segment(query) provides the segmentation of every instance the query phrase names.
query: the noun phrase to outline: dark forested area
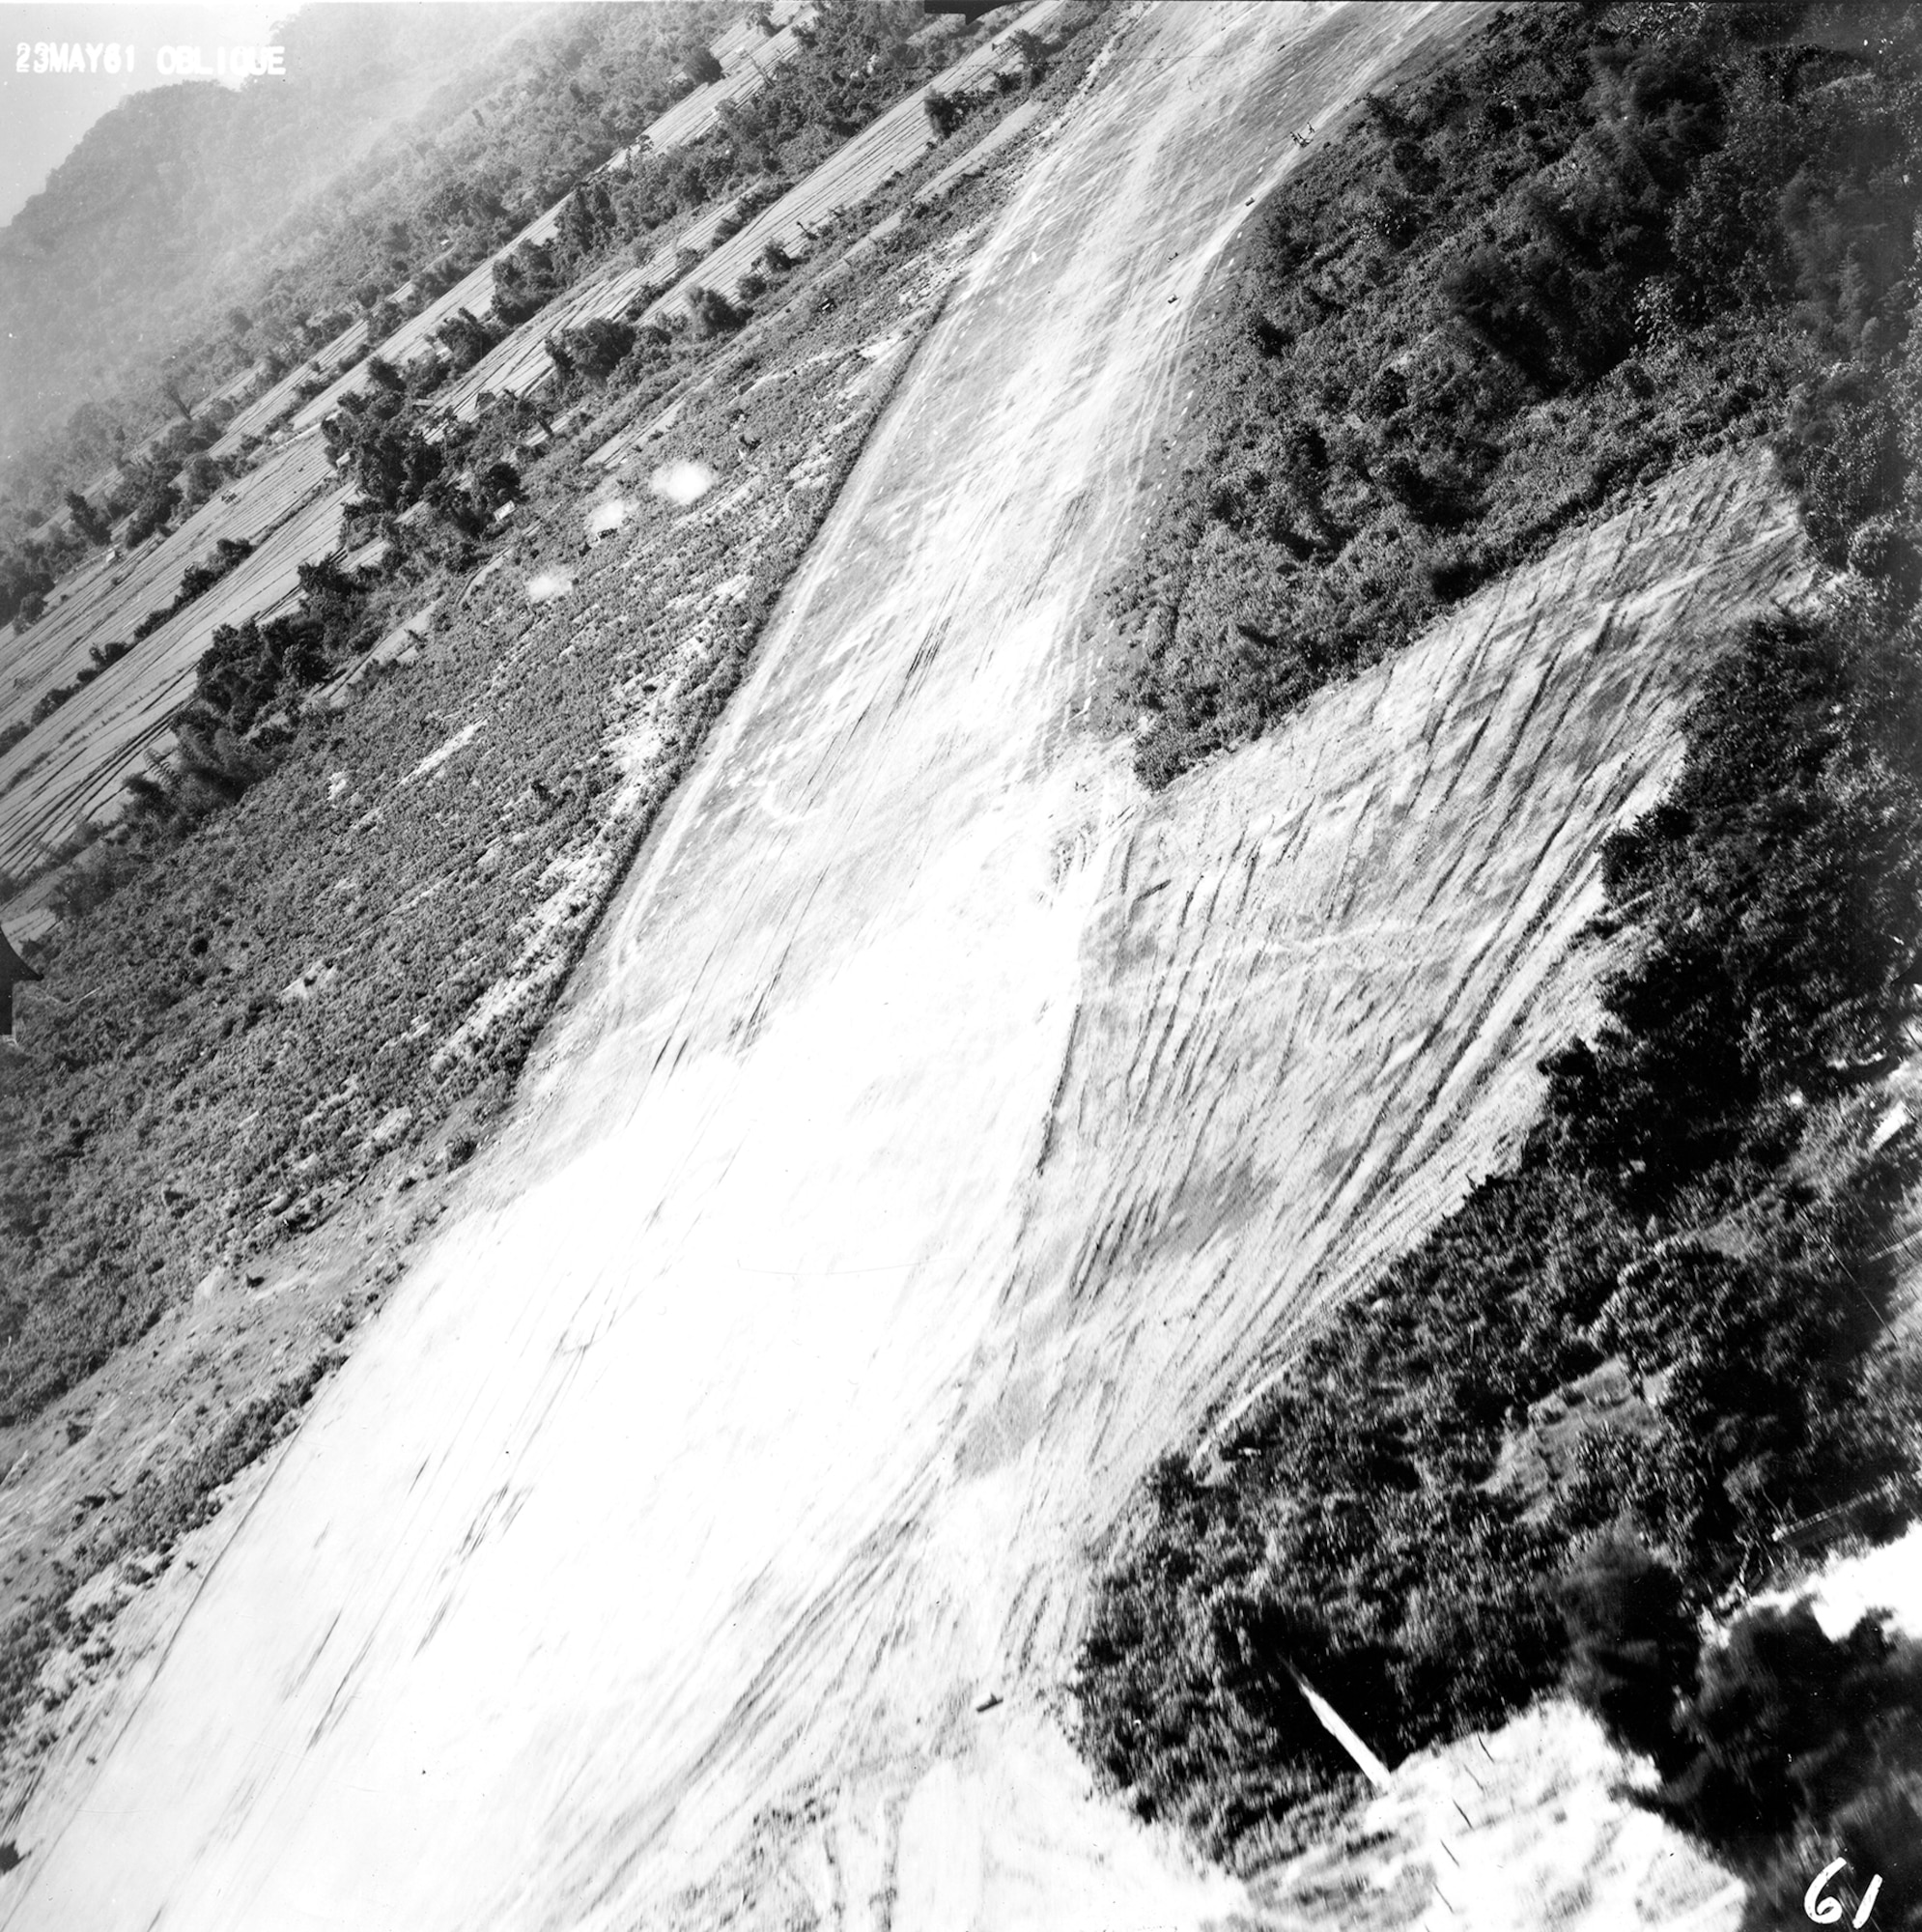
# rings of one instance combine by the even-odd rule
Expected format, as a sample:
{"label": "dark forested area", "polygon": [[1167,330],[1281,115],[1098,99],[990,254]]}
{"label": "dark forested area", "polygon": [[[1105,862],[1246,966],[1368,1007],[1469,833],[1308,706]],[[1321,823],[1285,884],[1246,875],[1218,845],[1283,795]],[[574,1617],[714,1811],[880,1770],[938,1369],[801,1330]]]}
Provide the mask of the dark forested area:
{"label": "dark forested area", "polygon": [[[1156,717],[1141,750],[1150,779],[1259,727],[1321,682],[1390,648],[1463,587],[1726,428],[1772,428],[1818,548],[1848,576],[1821,615],[1760,623],[1719,656],[1685,724],[1686,765],[1667,799],[1605,846],[1606,929],[1625,939],[1599,1030],[1548,1062],[1547,1105],[1515,1162],[1318,1332],[1273,1393],[1207,1457],[1158,1468],[1103,1578],[1079,1680],[1085,1751],[1145,1814],[1175,1819],[1219,1856],[1256,1859],[1356,1781],[1289,1675],[1298,1668],[1390,1759],[1493,1721],[1562,1682],[1663,1775],[1653,1803],[1754,1879],[1752,1923],[1774,1923],[1831,1855],[1892,1878],[1877,1922],[1922,1923],[1922,1658],[1868,1622],[1833,1644],[1807,1613],[1752,1612],[1726,1647],[1701,1650],[1696,1617],[1765,1580],[1785,1555],[1896,1527],[1917,1511],[1922,1383],[1889,1338],[1897,1210],[1922,1173],[1914,1127],[1889,1122],[1881,1081],[1908,1050],[1922,925],[1921,354],[1909,328],[1918,102],[1912,48],[1880,31],[1841,50],[1829,14],[1791,8],[1542,10],[1508,15],[1451,66],[1372,104],[1370,127],[1283,189],[1261,217],[1269,262],[1292,264],[1291,295],[1257,277],[1241,338],[1214,345],[1203,396],[1208,447],[1125,595],[1151,611],[1134,694]],[[1582,1390],[1614,1394],[1562,1466],[1532,1452],[1540,1404]],[[1425,293],[1397,270],[1343,283],[1344,348],[1316,316],[1339,262],[1395,247],[1426,250]],[[1338,216],[1369,179],[1401,242],[1359,242]]]}
{"label": "dark forested area", "polygon": [[1812,527],[1837,561],[1851,532],[1895,509],[1887,383],[1907,328],[1913,221],[1922,198],[1911,16],[1893,7],[1570,6],[1512,9],[1446,67],[1369,101],[1359,124],[1283,185],[1249,225],[1245,264],[1225,315],[1198,346],[1198,386],[1178,476],[1113,603],[1135,651],[1122,695],[1146,719],[1137,767],[1154,784],[1261,729],[1324,682],[1388,653],[1439,611],[1637,484],[1726,440],[1777,432],[1804,486]]}

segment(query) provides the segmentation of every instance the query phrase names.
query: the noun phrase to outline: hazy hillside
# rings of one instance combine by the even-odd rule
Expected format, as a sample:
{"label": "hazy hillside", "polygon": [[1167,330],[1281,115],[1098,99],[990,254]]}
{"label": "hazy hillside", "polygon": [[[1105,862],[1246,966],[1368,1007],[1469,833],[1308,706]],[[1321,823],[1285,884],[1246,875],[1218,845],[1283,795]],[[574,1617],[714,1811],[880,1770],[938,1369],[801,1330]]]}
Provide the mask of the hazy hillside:
{"label": "hazy hillside", "polygon": [[302,225],[288,213],[342,176],[399,119],[433,104],[426,130],[458,118],[493,83],[487,59],[537,12],[523,5],[420,8],[308,7],[286,27],[287,75],[230,90],[211,81],[156,88],[132,96],[101,118],[0,237],[0,451],[14,453],[28,437],[164,351],[185,329],[212,317],[260,273],[263,242],[280,255]]}

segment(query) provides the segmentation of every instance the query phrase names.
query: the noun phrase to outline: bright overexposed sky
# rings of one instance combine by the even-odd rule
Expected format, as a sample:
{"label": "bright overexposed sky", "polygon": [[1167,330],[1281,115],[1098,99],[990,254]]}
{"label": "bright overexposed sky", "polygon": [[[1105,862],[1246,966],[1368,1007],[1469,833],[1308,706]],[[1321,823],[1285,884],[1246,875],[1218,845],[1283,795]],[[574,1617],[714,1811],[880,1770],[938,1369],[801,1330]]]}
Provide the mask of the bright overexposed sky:
{"label": "bright overexposed sky", "polygon": [[[158,72],[157,56],[161,46],[198,46],[211,67],[216,47],[273,44],[276,25],[299,12],[303,0],[0,0],[0,226],[11,220],[97,120],[129,93],[178,82]],[[19,51],[42,43],[133,43],[136,63],[132,73],[18,72]],[[359,4],[420,6],[432,0],[359,0]],[[265,76],[252,84],[272,86]]]}
{"label": "bright overexposed sky", "polygon": [[[274,25],[298,10],[297,0],[9,0],[0,6],[0,224],[12,219],[94,122],[129,93],[171,82],[157,71],[156,55],[163,44],[204,47],[210,64],[216,46],[271,44]],[[42,43],[131,43],[136,50],[134,73],[17,72],[20,46]]]}

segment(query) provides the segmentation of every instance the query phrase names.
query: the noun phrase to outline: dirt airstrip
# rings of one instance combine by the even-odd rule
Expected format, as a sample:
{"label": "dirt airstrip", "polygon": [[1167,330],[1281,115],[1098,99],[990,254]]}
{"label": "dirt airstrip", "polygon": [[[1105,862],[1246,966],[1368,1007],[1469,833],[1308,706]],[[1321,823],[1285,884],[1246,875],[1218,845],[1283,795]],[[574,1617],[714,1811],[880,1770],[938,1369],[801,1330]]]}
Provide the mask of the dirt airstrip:
{"label": "dirt airstrip", "polygon": [[518,1118],[263,1487],[162,1660],[127,1679],[118,1742],[34,1801],[0,1904],[9,1927],[836,1925],[932,1928],[1188,1925],[1268,1909],[1094,1798],[1055,1719],[1091,1554],[1144,1466],[1260,1381],[1294,1324],[1446,1210],[1529,1112],[1537,1057],[1589,1010],[1599,834],[1653,797],[1674,764],[1678,710],[1719,626],[1809,582],[1792,509],[1761,456],[1704,466],[1462,608],[1394,664],[1321,697],[1273,738],[1144,801],[1120,742],[1089,716],[1104,641],[1095,596],[1138,523],[1173,411],[1185,325],[1249,203],[1289,164],[1288,131],[1355,99],[1415,38],[1457,20],[1423,8],[1195,8],[1145,13],[1032,169],[924,347],[775,620],[756,668],[625,888],[526,1078]]}

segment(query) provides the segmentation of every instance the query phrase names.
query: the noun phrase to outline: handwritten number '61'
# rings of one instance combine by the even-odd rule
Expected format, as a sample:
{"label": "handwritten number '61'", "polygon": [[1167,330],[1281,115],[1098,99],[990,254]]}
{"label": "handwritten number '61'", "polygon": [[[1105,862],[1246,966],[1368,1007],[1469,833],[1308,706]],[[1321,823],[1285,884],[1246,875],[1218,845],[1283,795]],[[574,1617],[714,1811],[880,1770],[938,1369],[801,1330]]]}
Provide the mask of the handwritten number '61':
{"label": "handwritten number '61'", "polygon": [[[1808,1888],[1803,1900],[1805,1914],[1810,1920],[1822,1924],[1833,1924],[1841,1918],[1844,1909],[1838,1900],[1824,1896],[1824,1889],[1830,1880],[1846,1867],[1846,1859],[1837,1859],[1823,1868]],[[1871,1879],[1851,1924],[1858,1930],[1865,1926],[1873,1911],[1881,1884],[1880,1875]]]}

